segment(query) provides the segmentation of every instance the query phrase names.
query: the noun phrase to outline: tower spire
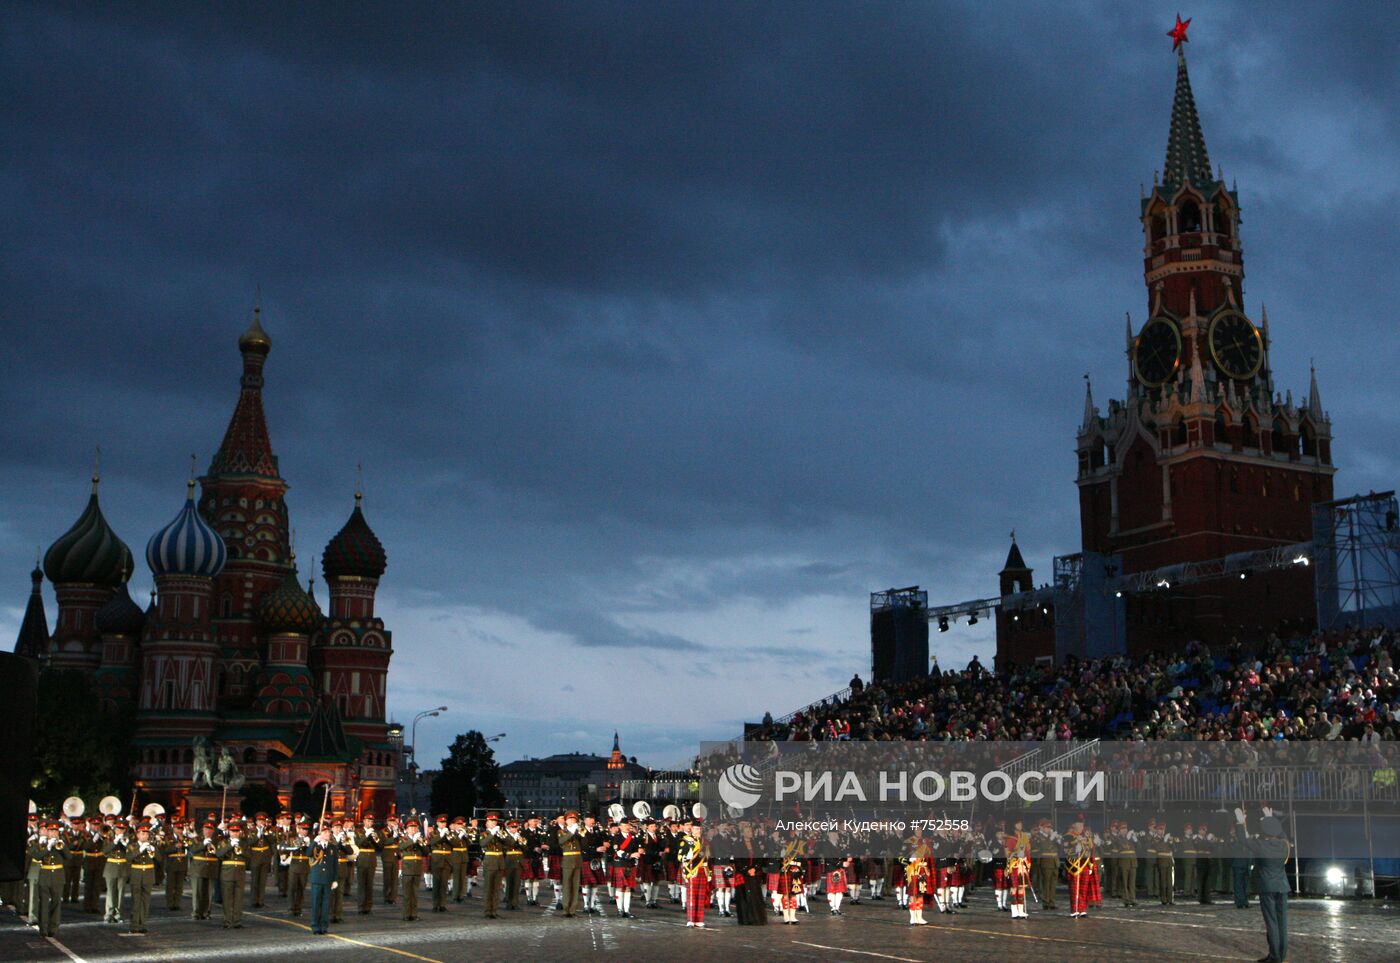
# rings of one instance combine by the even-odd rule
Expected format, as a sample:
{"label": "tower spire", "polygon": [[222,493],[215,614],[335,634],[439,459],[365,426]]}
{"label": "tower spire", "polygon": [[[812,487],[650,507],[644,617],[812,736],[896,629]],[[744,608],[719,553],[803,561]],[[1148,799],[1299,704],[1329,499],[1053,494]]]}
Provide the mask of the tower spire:
{"label": "tower spire", "polygon": [[1211,167],[1192,91],[1183,46],[1188,21],[1183,23],[1178,16],[1178,25],[1172,32],[1177,59],[1177,78],[1171,117],[1171,122],[1162,179],[1164,185],[1174,189],[1189,181],[1200,188],[1212,182]]}
{"label": "tower spire", "polygon": [[279,479],[276,459],[273,454],[262,401],[263,370],[272,342],[260,324],[260,307],[255,307],[251,325],[239,338],[239,348],[243,361],[240,396],[223,440],[210,465],[209,475],[253,475]]}
{"label": "tower spire", "polygon": [[1089,373],[1085,373],[1084,378],[1086,390],[1083,414],[1082,428],[1081,430],[1086,432],[1092,428],[1096,420],[1096,415],[1092,395],[1091,381]]}
{"label": "tower spire", "polygon": [[1323,413],[1314,365],[1310,362],[1310,383],[1308,407],[1314,419],[1319,419],[1323,417]]}

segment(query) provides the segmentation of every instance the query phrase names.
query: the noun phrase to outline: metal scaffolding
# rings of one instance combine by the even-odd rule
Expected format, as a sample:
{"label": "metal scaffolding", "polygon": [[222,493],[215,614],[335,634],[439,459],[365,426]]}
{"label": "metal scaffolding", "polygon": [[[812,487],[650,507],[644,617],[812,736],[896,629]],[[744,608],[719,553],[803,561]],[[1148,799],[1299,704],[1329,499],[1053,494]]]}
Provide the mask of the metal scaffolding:
{"label": "metal scaffolding", "polygon": [[1314,509],[1315,576],[1319,628],[1330,629],[1345,626],[1367,626],[1381,624],[1400,628],[1400,524],[1394,491],[1361,495],[1317,505]]}

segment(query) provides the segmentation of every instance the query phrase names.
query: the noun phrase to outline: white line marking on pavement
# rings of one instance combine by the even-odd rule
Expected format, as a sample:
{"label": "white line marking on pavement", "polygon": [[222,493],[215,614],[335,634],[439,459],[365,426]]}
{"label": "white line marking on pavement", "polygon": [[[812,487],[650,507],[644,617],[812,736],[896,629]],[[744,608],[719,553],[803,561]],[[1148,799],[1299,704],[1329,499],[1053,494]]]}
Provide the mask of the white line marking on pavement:
{"label": "white line marking on pavement", "polygon": [[876,952],[859,950],[813,943],[803,941],[791,940],[794,944],[835,951],[899,961],[903,963],[924,963],[920,960]]}
{"label": "white line marking on pavement", "polygon": [[62,952],[75,963],[87,963],[84,959],[80,957],[55,938],[46,936],[46,940]]}

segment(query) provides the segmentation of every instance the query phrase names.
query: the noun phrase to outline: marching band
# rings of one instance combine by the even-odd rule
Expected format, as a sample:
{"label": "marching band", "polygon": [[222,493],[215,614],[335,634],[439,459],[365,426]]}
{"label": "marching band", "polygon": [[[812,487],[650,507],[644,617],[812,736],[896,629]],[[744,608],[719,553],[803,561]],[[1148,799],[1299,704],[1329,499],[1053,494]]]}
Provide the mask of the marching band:
{"label": "marching band", "polygon": [[[760,822],[706,822],[669,805],[659,819],[641,802],[630,813],[614,803],[603,822],[591,813],[504,819],[495,811],[480,819],[405,817],[324,820],[319,826],[302,814],[257,815],[184,820],[157,811],[136,819],[111,813],[87,820],[76,812],[46,821],[31,815],[28,878],[11,893],[11,901],[47,936],[58,929],[61,906],[78,903],[94,914],[105,892],[105,922],[129,923],[132,934],[147,931],[152,891],[163,884],[168,911],[180,911],[187,876],[192,882],[192,917],[208,921],[214,900],[221,902],[223,927],[241,927],[245,885],[255,908],[264,908],[268,879],[273,878],[292,918],[302,916],[310,889],[313,931],[341,921],[346,900],[367,916],[375,910],[375,875],[381,876],[381,904],[400,904],[403,921],[417,921],[420,890],[429,890],[434,912],[447,912],[448,897],[461,904],[479,884],[485,917],[546,905],[566,918],[598,914],[633,919],[633,895],[640,892],[639,905],[656,909],[664,898],[683,907],[688,927],[704,927],[707,910],[743,923],[767,922],[768,911],[794,926],[822,891],[832,917],[843,916],[843,905],[884,900],[887,886],[913,926],[926,925],[925,911],[952,915],[968,906],[967,891],[978,884],[990,886],[993,909],[1027,920],[1032,903],[1052,912],[1061,880],[1069,895],[1069,918],[1083,918],[1109,894],[1134,907],[1141,889],[1169,904],[1177,887],[1206,903],[1228,877],[1215,871],[1223,844],[1204,824],[1184,826],[1178,836],[1154,819],[1139,833],[1117,819],[1096,834],[1080,814],[1061,835],[1043,818],[1029,833],[1020,822],[915,834],[906,839],[873,841],[859,836],[784,840]],[[902,856],[871,858],[869,852],[900,852]],[[553,901],[539,898],[548,883]]]}

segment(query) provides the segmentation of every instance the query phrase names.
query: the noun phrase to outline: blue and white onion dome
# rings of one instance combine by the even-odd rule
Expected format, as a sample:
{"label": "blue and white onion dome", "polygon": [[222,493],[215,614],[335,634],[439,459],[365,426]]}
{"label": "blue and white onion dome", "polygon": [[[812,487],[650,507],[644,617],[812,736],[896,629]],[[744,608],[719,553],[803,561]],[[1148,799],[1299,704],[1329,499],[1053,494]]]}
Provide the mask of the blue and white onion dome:
{"label": "blue and white onion dome", "polygon": [[146,558],[152,573],[157,577],[170,574],[213,578],[221,571],[227,559],[227,549],[222,538],[206,523],[197,510],[194,499],[195,481],[188,482],[187,500],[183,508],[171,522],[152,536],[147,545]]}

